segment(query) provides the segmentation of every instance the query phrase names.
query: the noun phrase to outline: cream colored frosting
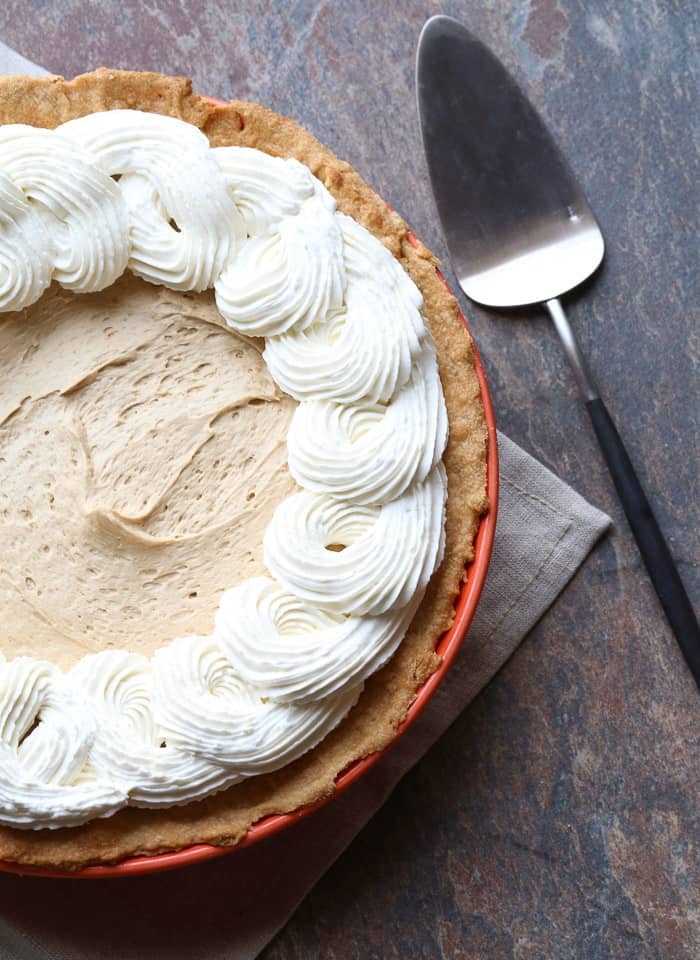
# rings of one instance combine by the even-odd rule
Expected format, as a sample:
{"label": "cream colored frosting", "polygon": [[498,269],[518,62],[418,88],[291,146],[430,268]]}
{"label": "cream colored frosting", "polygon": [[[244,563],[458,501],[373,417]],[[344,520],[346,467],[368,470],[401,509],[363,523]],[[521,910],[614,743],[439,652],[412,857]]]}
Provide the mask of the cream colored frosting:
{"label": "cream colored frosting", "polygon": [[363,617],[335,614],[304,601],[266,576],[247,580],[224,594],[217,615],[217,632],[221,645],[246,682],[269,691],[271,699],[283,702],[304,702],[313,701],[364,680],[382,666],[395,652],[422,596],[419,592],[398,618],[393,614],[371,617]]}
{"label": "cream colored frosting", "polygon": [[339,693],[302,704],[281,704],[267,696],[265,688],[254,687],[245,682],[216,637],[184,637],[158,650],[153,659],[153,708],[161,718],[169,742],[199,757],[210,760],[239,777],[249,776],[273,770],[303,754],[344,717],[359,697],[360,689],[357,685],[345,686]]}
{"label": "cream colored frosting", "polygon": [[0,310],[10,310],[19,309],[36,301],[50,284],[53,267],[49,237],[39,212],[29,202],[22,191],[9,176],[0,170]]}
{"label": "cream colored frosting", "polygon": [[244,221],[228,191],[206,137],[195,127],[174,118],[130,110],[116,110],[91,114],[68,122],[58,127],[58,134],[74,141],[92,158],[96,167],[111,177],[119,177],[119,189],[128,209],[130,254],[128,266],[133,272],[154,283],[161,283],[172,289],[200,291],[212,287],[224,267],[245,237]]}
{"label": "cream colored frosting", "polygon": [[362,401],[344,404],[325,399],[300,403],[293,417],[288,438],[289,468],[301,487],[358,503],[387,503],[398,498],[414,483],[423,481],[442,457],[447,439],[447,417],[433,346],[427,341],[414,365],[410,379],[400,388],[393,399],[385,404]]}
{"label": "cream colored frosting", "polygon": [[239,780],[239,775],[217,763],[178,749],[169,741],[168,730],[154,718],[151,662],[147,657],[122,650],[110,650],[84,657],[71,672],[70,679],[87,692],[91,709],[97,719],[95,734],[90,754],[90,762],[99,779],[119,781],[132,802],[144,807],[158,807],[192,801]]}
{"label": "cream colored frosting", "polygon": [[19,826],[45,824],[56,826],[70,825],[92,817],[109,815],[125,804],[128,795],[125,786],[113,779],[93,776],[86,770],[98,720],[92,711],[87,710],[79,689],[70,684],[54,665],[31,658],[19,657],[7,663],[0,654],[0,816],[3,822]]}
{"label": "cream colored frosting", "polygon": [[283,333],[292,328],[303,330],[318,317],[340,308],[343,302],[342,239],[333,215],[314,197],[304,208],[303,214],[284,220],[274,234],[251,237],[243,246],[238,257],[229,264],[216,282],[216,301],[221,314],[231,326],[252,336],[269,336]]}
{"label": "cream colored frosting", "polygon": [[0,126],[0,169],[11,178],[43,221],[53,267],[53,278],[67,288],[82,292],[98,291],[112,284],[125,270],[129,257],[128,216],[123,194],[114,181],[91,162],[91,158],[80,146],[52,131],[20,125]]}
{"label": "cream colored frosting", "polygon": [[415,484],[399,498],[383,505],[368,505],[305,491],[287,497],[276,510],[264,537],[264,554],[266,566],[280,582],[300,598],[330,612],[376,615],[403,608],[417,591],[422,591],[442,557],[446,479],[443,466],[439,464],[423,482]]}
{"label": "cream colored frosting", "polygon": [[[180,120],[120,109],[79,118],[52,132],[12,126],[0,130],[0,310],[15,311],[0,323],[0,522],[5,550],[0,575],[4,628],[0,658],[0,823],[36,828],[76,824],[129,804],[157,806],[189,802],[238,780],[281,767],[317,744],[353,708],[366,678],[394,654],[444,551],[446,414],[434,351],[421,314],[422,295],[388,251],[352,219],[336,212],[332,196],[302,165],[237,147],[211,149],[202,133]],[[126,276],[104,291],[125,264],[159,290]],[[60,287],[89,292],[79,298]]]}

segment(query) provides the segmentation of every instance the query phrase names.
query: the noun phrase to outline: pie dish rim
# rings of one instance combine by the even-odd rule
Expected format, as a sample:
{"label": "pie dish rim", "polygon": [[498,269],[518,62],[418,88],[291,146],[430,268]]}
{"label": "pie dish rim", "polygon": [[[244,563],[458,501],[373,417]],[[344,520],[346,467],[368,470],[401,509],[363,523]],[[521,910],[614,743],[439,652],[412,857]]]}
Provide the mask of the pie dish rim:
{"label": "pie dish rim", "polygon": [[[132,856],[114,864],[90,865],[77,870],[66,870],[28,865],[0,860],[0,871],[28,875],[89,878],[133,875],[155,872],[209,859],[246,846],[272,835],[314,812],[353,783],[380,760],[423,710],[455,658],[476,609],[488,568],[494,538],[498,498],[498,458],[495,421],[485,374],[472,336],[475,372],[477,376],[487,435],[486,454],[486,490],[489,506],[480,519],[473,545],[473,557],[466,569],[466,579],[455,602],[455,617],[450,629],[438,639],[434,649],[441,659],[439,666],[416,690],[415,697],[389,744],[365,757],[354,761],[336,776],[334,792],[288,813],[268,815],[252,825],[243,838],[231,845],[216,845],[212,843],[193,844],[176,851]],[[419,242],[409,230],[407,238],[413,247],[419,247]],[[470,332],[460,309],[459,316],[466,329]],[[450,293],[449,287],[438,270],[438,276]],[[211,98],[201,97],[213,104],[222,103]]]}

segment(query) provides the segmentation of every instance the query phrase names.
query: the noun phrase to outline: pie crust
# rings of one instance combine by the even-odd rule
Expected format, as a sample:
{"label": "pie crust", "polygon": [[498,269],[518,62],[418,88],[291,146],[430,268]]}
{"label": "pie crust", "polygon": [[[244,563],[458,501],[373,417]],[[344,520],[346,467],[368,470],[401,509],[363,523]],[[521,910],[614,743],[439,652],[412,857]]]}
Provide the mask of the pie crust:
{"label": "pie crust", "polygon": [[[32,831],[0,827],[0,860],[55,869],[74,870],[89,864],[117,862],[127,857],[175,850],[197,843],[229,845],[239,842],[253,823],[268,815],[290,812],[333,793],[335,776],[352,762],[389,745],[417,690],[440,663],[434,647],[453,619],[453,605],[473,552],[473,542],[481,515],[486,509],[486,429],[472,342],[462,322],[457,303],[438,274],[436,257],[411,235],[406,224],[353,170],[296,123],[256,104],[236,101],[220,106],[192,92],[190,80],[151,73],[101,69],[68,81],[58,77],[38,78],[23,76],[0,77],[0,123],[22,123],[51,128],[83,114],[112,109],[138,109],[174,116],[198,126],[215,146],[234,144],[301,161],[325,184],[342,212],[350,215],[378,238],[402,264],[423,293],[425,314],[435,342],[450,428],[449,442],[443,458],[448,477],[445,557],[399,650],[385,667],[369,679],[359,702],[344,722],[308,754],[276,772],[250,779],[200,801],[159,811],[127,807],[108,819],[96,819],[79,827]],[[9,660],[13,654],[0,643],[0,649]]]}

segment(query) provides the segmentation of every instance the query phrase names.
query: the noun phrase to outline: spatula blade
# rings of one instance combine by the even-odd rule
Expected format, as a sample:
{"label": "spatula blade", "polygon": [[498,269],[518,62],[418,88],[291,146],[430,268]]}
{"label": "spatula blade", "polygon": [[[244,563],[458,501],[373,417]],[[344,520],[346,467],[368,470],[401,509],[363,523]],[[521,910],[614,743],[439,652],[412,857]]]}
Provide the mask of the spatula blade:
{"label": "spatula blade", "polygon": [[491,306],[508,306],[545,301],[557,297],[586,279],[598,267],[604,252],[603,238],[588,203],[544,123],[500,61],[458,22],[444,15],[428,19],[419,39],[417,62],[418,105],[423,142],[434,195],[450,255],[459,283],[470,298]]}

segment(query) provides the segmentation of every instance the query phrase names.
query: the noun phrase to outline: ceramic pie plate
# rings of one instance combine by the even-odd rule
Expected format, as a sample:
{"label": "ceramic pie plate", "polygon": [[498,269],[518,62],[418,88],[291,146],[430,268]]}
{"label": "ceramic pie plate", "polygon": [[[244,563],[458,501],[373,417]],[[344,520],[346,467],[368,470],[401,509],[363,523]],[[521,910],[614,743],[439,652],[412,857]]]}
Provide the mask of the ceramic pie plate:
{"label": "ceramic pie plate", "polygon": [[[475,370],[479,385],[487,434],[486,469],[486,491],[489,507],[481,517],[474,542],[473,557],[466,567],[465,579],[455,603],[454,619],[449,629],[439,639],[435,647],[441,663],[418,689],[402,723],[397,728],[393,739],[388,746],[350,764],[336,776],[333,793],[292,812],[267,816],[253,824],[237,844],[224,846],[206,843],[194,844],[172,852],[129,857],[116,864],[87,866],[77,870],[66,871],[30,866],[8,861],[0,861],[0,872],[49,877],[90,879],[133,876],[173,869],[228,854],[274,835],[313,813],[348,788],[375,765],[416,719],[428,703],[455,659],[476,610],[488,570],[495,533],[498,498],[498,454],[494,413],[485,375],[477,350],[474,345]],[[418,248],[420,242],[409,232],[408,241]],[[209,99],[209,103],[220,104],[217,100]],[[460,312],[461,321],[469,328]]]}

